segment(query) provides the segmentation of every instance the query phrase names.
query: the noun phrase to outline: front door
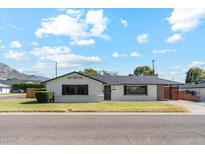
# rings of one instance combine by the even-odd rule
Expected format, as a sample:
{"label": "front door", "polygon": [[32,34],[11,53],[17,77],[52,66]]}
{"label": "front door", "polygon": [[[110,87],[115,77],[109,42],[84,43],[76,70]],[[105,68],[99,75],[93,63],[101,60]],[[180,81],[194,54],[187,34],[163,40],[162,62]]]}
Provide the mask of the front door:
{"label": "front door", "polygon": [[104,100],[111,100],[111,86],[104,86]]}

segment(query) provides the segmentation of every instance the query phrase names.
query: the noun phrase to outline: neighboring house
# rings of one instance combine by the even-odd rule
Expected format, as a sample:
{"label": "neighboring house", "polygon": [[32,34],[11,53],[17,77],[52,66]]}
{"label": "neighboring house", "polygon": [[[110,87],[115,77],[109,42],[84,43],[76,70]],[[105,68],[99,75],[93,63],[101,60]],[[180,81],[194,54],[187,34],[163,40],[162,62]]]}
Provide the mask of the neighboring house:
{"label": "neighboring house", "polygon": [[10,93],[11,89],[12,88],[8,85],[0,83],[0,94],[3,94]]}
{"label": "neighboring house", "polygon": [[[165,88],[169,87],[169,89],[176,88],[178,93],[178,85],[182,83],[180,83],[159,78],[155,76],[95,76],[91,77],[75,72],[70,73],[66,74],[53,79],[48,80],[42,83],[46,83],[47,90],[54,92],[55,102],[95,102],[107,100],[118,101],[140,101],[157,100],[166,99],[165,96],[167,96]],[[168,97],[172,95],[172,90],[168,93]]]}
{"label": "neighboring house", "polygon": [[181,91],[185,91],[189,93],[192,93],[192,95],[197,96],[201,97],[200,98],[200,101],[205,101],[205,79],[201,79],[194,83],[190,83],[182,85],[179,86],[179,90]]}
{"label": "neighboring house", "polygon": [[1,78],[0,79],[0,94],[4,94],[12,92],[11,91],[11,87],[7,81],[7,79]]}
{"label": "neighboring house", "polygon": [[[1,91],[4,91],[4,93],[10,93],[12,90],[12,84],[19,82],[34,82],[33,80],[27,80],[13,79],[6,79],[0,78],[0,89],[1,87],[0,92],[1,94]],[[35,82],[40,83],[40,81],[35,81]]]}

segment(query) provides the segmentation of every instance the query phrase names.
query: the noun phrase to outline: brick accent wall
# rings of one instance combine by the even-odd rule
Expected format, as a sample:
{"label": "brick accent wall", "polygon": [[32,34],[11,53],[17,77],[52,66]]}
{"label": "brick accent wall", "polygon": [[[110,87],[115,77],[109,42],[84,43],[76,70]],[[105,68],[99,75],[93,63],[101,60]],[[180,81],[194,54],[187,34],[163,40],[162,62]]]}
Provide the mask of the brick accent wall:
{"label": "brick accent wall", "polygon": [[200,101],[200,96],[194,96],[190,93],[188,93],[184,91],[179,91],[179,99],[183,100],[192,101],[196,101],[196,102]]}

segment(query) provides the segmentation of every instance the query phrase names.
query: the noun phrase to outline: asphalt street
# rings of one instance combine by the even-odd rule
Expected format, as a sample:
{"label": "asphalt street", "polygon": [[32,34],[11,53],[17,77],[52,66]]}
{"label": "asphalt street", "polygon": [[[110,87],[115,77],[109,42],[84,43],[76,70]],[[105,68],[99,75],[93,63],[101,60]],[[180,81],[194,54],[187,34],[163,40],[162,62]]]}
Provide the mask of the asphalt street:
{"label": "asphalt street", "polygon": [[26,94],[12,94],[14,95],[10,94],[8,95],[0,95],[0,100],[5,100],[12,99],[25,98],[26,98]]}
{"label": "asphalt street", "polygon": [[205,116],[195,115],[0,115],[0,144],[113,144],[182,144],[205,144]]}

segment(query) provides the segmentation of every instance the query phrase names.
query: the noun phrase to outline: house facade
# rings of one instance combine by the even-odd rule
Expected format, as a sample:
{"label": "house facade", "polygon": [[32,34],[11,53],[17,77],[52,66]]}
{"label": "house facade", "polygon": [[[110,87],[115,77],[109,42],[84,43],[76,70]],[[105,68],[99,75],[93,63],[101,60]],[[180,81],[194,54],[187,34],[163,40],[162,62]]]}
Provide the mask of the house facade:
{"label": "house facade", "polygon": [[0,94],[6,94],[11,92],[11,87],[8,85],[0,83]]}
{"label": "house facade", "polygon": [[161,79],[155,76],[96,76],[90,77],[76,72],[72,72],[44,82],[45,83],[48,91],[54,92],[55,102],[91,102],[110,101],[108,100],[115,101],[145,101],[158,100],[165,99],[165,92],[164,88],[167,86],[178,87],[178,85],[182,83]]}

